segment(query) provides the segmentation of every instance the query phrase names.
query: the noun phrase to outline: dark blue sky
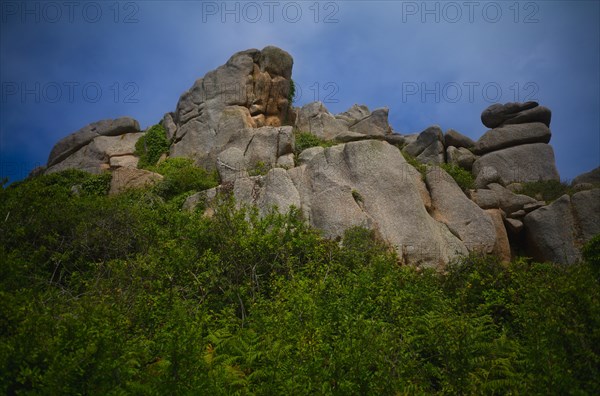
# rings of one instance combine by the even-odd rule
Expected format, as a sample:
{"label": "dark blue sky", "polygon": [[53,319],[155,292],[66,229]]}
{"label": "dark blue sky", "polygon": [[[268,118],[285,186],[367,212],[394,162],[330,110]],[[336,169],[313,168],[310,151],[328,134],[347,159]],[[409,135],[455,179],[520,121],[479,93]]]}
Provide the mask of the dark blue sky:
{"label": "dark blue sky", "polygon": [[551,127],[558,168],[564,180],[600,165],[600,9],[598,1],[471,2],[353,1],[260,1],[254,2],[98,1],[94,2],[0,1],[0,176],[16,180],[24,177],[35,165],[44,164],[55,141],[93,121],[127,115],[138,119],[144,128],[158,122],[164,113],[174,110],[179,96],[198,78],[225,62],[235,51],[275,44],[291,53],[295,60],[293,77],[299,90],[297,106],[319,98],[334,113],[343,111],[355,103],[390,107],[390,123],[400,133],[418,132],[433,124],[455,129],[475,139],[486,131],[479,118],[482,110],[494,102],[536,100],[553,110]]}

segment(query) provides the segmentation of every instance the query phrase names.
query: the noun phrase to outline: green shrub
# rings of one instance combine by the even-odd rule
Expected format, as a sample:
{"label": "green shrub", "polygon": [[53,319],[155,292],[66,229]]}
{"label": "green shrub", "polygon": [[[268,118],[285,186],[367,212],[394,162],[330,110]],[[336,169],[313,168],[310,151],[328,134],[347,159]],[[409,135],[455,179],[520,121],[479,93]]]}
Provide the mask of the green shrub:
{"label": "green shrub", "polygon": [[407,163],[415,168],[420,173],[423,180],[425,179],[427,170],[427,165],[420,162],[415,158],[405,152],[401,151],[402,154]]}
{"label": "green shrub", "polygon": [[193,191],[193,192],[200,191],[215,187],[219,184],[217,171],[209,172],[199,167],[195,166],[193,160],[185,158],[178,157],[176,158],[169,158],[157,165],[149,168],[151,170],[164,176],[163,180],[158,183],[155,188],[159,195],[165,198],[169,199],[181,194]]}
{"label": "green shrub", "polygon": [[439,166],[443,169],[452,177],[463,191],[466,191],[475,187],[475,181],[473,176],[471,172],[457,165],[444,163]]}
{"label": "green shrub", "polygon": [[295,151],[296,157],[303,151],[309,148],[314,147],[330,147],[334,145],[334,142],[324,140],[319,138],[311,133],[307,132],[295,132]]}
{"label": "green shrub", "polygon": [[267,174],[272,167],[268,164],[267,164],[262,161],[258,161],[255,166],[254,168],[249,170],[248,173],[251,176],[263,176]]}
{"label": "green shrub", "polygon": [[158,123],[147,130],[143,136],[136,142],[136,149],[135,153],[140,159],[138,164],[138,168],[147,168],[155,165],[163,154],[168,152],[170,145],[170,143],[166,136],[166,132],[163,126]]}
{"label": "green shrub", "polygon": [[575,191],[566,182],[562,182],[555,180],[549,180],[545,181],[539,181],[523,183],[521,188],[516,193],[527,195],[536,199],[551,202],[566,194],[572,195]]}

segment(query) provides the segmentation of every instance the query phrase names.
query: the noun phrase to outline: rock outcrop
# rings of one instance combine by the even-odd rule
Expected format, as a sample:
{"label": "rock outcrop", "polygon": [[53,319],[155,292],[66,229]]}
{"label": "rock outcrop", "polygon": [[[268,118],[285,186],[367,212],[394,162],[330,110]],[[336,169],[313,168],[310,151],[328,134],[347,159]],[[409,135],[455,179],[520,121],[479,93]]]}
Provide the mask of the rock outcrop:
{"label": "rock outcrop", "polygon": [[[222,66],[208,73],[202,78],[197,80],[191,88],[182,95],[172,118],[174,123],[174,142],[170,152],[172,156],[181,156],[194,159],[198,164],[214,170],[217,157],[238,130],[267,126],[278,127],[291,122],[291,110],[289,100],[293,59],[287,52],[275,47],[266,47],[261,51],[253,49],[236,53]],[[170,124],[167,117],[163,124]]]}
{"label": "rock outcrop", "polygon": [[[294,207],[300,209],[307,221],[329,238],[338,239],[351,226],[364,226],[375,230],[395,248],[402,264],[441,268],[456,257],[472,252],[495,255],[508,262],[514,246],[537,259],[569,264],[579,259],[581,245],[600,232],[600,196],[598,168],[573,180],[574,190],[585,190],[561,198],[549,204],[518,193],[524,182],[560,180],[550,142],[550,110],[533,102],[490,105],[481,115],[482,122],[490,129],[476,141],[450,128],[444,135],[439,126],[431,126],[419,133],[406,135],[395,133],[388,123],[388,108],[369,109],[366,105],[354,105],[345,112],[332,115],[320,101],[293,108],[289,101],[293,60],[287,52],[272,46],[260,50],[253,49],[236,53],[222,66],[208,73],[181,96],[174,111],[165,113],[161,121],[170,142],[169,157],[188,157],[207,170],[218,170],[221,186],[191,195],[182,207],[190,211],[200,205],[209,217],[222,194],[233,194],[238,205],[256,205],[261,216],[275,209],[285,212]],[[135,144],[143,134],[137,122],[129,117],[91,124],[59,141],[51,151],[46,169],[38,169],[35,174],[73,168],[99,173],[108,170],[112,171],[111,194],[158,183],[163,176],[138,168]],[[475,189],[464,192],[451,176],[438,165],[452,164],[471,172],[475,180]],[[297,153],[295,136],[301,132],[312,134],[327,142],[326,147],[311,147]],[[418,170],[407,162],[405,157],[423,164]]]}
{"label": "rock outcrop", "polygon": [[104,120],[90,124],[60,140],[53,148],[49,156],[46,173],[52,173],[72,168],[84,170],[93,173],[100,173],[111,168],[126,167],[137,167],[137,160],[133,155],[135,151],[135,144],[141,136],[139,124],[136,120],[128,117],[123,117],[113,120]]}

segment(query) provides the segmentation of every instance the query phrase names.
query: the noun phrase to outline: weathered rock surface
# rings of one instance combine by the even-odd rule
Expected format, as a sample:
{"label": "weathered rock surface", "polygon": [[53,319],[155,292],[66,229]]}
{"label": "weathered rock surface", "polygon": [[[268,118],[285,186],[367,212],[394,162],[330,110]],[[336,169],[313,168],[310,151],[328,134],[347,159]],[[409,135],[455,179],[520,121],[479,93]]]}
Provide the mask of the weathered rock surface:
{"label": "weathered rock surface", "polygon": [[483,209],[501,209],[506,213],[510,214],[522,209],[529,204],[537,204],[536,200],[528,196],[520,194],[515,194],[504,187],[496,183],[490,183],[487,189],[480,189],[471,191],[470,197],[477,205]]}
{"label": "weathered rock surface", "polygon": [[295,126],[299,131],[311,133],[321,139],[328,140],[334,140],[338,135],[349,132],[348,126],[342,121],[335,118],[336,117],[328,111],[322,102],[312,102],[299,109],[296,115],[296,122]]}
{"label": "weathered rock surface", "polygon": [[449,146],[446,150],[446,162],[452,164],[456,165],[468,170],[471,170],[474,162],[477,158],[471,151],[463,147],[458,148],[453,146]]}
{"label": "weathered rock surface", "polygon": [[265,126],[280,126],[285,123],[290,112],[288,98],[290,90],[290,81],[293,59],[287,52],[275,47],[267,47],[261,51],[253,49],[236,53],[222,66],[208,73],[202,78],[196,81],[192,87],[180,97],[175,114],[176,131],[175,142],[171,149],[171,155],[193,158],[197,163],[214,170],[217,156],[238,129]]}
{"label": "weathered rock surface", "polygon": [[505,120],[503,124],[506,125],[513,124],[534,123],[539,122],[544,124],[548,127],[550,126],[551,118],[551,111],[547,107],[541,106],[537,106],[537,107],[521,111],[512,117]]}
{"label": "weathered rock surface", "polygon": [[112,176],[109,194],[111,195],[120,193],[130,189],[140,188],[155,184],[162,180],[163,176],[159,174],[145,170],[130,168],[119,168],[112,172]]}
{"label": "weathered rock surface", "polygon": [[600,189],[596,188],[596,189],[578,192],[571,197],[571,203],[577,224],[578,238],[581,243],[586,242],[594,236],[600,233]]}
{"label": "weathered rock surface", "polygon": [[466,136],[453,129],[449,129],[444,136],[445,147],[453,146],[457,148],[463,148],[467,149],[472,147],[476,144],[473,140]]}
{"label": "weathered rock surface", "polygon": [[504,211],[497,209],[489,209],[484,211],[489,215],[493,222],[495,228],[496,234],[496,240],[494,246],[492,250],[492,254],[496,255],[502,262],[510,262],[511,258],[512,258],[510,245],[506,229],[504,225]]}
{"label": "weathered rock surface", "polygon": [[439,126],[433,126],[428,128],[419,134],[414,142],[409,143],[402,151],[415,158],[422,163],[431,164],[439,164],[445,162],[445,149],[443,143],[444,136]]}
{"label": "weathered rock surface", "polygon": [[439,167],[433,167],[428,170],[426,177],[426,182],[431,195],[434,218],[447,225],[454,235],[458,236],[465,245],[469,251],[488,253],[492,252],[496,242],[496,231],[492,218],[466,196],[451,176]]}
{"label": "weathered rock surface", "polygon": [[490,128],[495,128],[503,124],[507,120],[516,116],[521,112],[534,108],[538,106],[537,102],[530,101],[524,103],[512,102],[501,104],[493,104],[484,110],[481,115],[481,120],[484,125]]}
{"label": "weathered rock surface", "polygon": [[585,173],[584,173],[574,178],[571,184],[572,186],[576,186],[580,184],[600,184],[600,166],[590,171]]}
{"label": "weathered rock surface", "polygon": [[474,152],[478,154],[483,154],[506,148],[531,143],[549,143],[551,136],[550,128],[543,124],[538,122],[536,123],[505,125],[488,131],[475,143]]}
{"label": "weathered rock surface", "polygon": [[566,264],[572,264],[580,258],[580,249],[582,245],[600,232],[600,188],[576,193],[571,197],[565,195],[549,205],[533,211],[524,217],[524,221],[528,244],[534,259],[543,260]]}
{"label": "weathered rock surface", "polygon": [[139,131],[140,127],[137,121],[128,117],[123,117],[115,119],[102,120],[88,125],[58,141],[51,151],[48,159],[47,166],[50,167],[64,160],[91,142],[95,138],[99,136],[116,136]]}
{"label": "weathered rock surface", "polygon": [[479,177],[480,172],[487,167],[492,168],[498,173],[501,184],[507,185],[513,182],[529,182],[543,180],[560,180],[558,172],[555,165],[554,152],[550,145],[542,143],[536,143],[517,146],[504,149],[485,154],[474,162],[472,171],[476,178]]}

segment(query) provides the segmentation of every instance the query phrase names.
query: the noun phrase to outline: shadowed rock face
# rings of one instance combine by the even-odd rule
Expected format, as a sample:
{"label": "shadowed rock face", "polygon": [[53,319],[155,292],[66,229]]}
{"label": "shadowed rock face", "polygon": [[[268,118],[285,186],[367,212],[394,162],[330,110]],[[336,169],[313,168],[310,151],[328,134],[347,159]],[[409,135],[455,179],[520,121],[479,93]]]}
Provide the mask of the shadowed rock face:
{"label": "shadowed rock face", "polygon": [[[452,129],[443,134],[439,126],[432,126],[419,133],[407,135],[395,134],[387,121],[389,111],[386,107],[371,110],[365,105],[354,105],[347,111],[334,115],[319,101],[292,110],[288,100],[293,62],[289,53],[275,47],[267,47],[262,50],[251,49],[234,54],[225,65],[209,72],[180,97],[175,111],[166,113],[161,122],[171,143],[169,156],[192,158],[203,168],[218,170],[222,186],[192,195],[183,206],[188,211],[205,200],[210,213],[220,193],[233,194],[238,204],[256,205],[263,216],[275,207],[284,212],[293,207],[299,208],[308,222],[330,238],[339,239],[351,226],[364,226],[375,230],[396,249],[402,264],[441,268],[455,257],[472,252],[498,255],[504,262],[510,259],[512,244],[537,259],[569,264],[579,259],[581,245],[600,232],[600,195],[598,169],[576,178],[573,184],[579,192],[571,196],[566,195],[551,204],[518,194],[520,182],[559,181],[550,140],[550,110],[533,102],[492,105],[482,113],[482,123],[491,128],[476,142]],[[143,134],[136,120],[125,117],[91,124],[59,141],[50,152],[47,168],[35,170],[34,174],[50,173],[73,168],[99,173],[109,169],[112,173],[111,194],[159,183],[161,175],[137,168],[136,143]],[[312,147],[298,153],[296,149],[296,132],[309,133],[329,142],[325,147]],[[476,190],[463,191],[449,173],[462,178],[470,170]],[[418,170],[406,161],[404,155],[419,163]],[[438,166],[444,164],[456,165],[443,169]]]}
{"label": "shadowed rock face", "polygon": [[222,66],[208,73],[202,78],[196,81],[190,89],[182,95],[172,118],[175,125],[170,127],[175,141],[171,149],[171,155],[191,158],[206,168],[214,169],[217,156],[238,130],[266,126],[278,127],[286,123],[291,114],[289,99],[293,59],[287,52],[275,47],[266,47],[261,51],[254,49],[243,51],[235,54]]}

